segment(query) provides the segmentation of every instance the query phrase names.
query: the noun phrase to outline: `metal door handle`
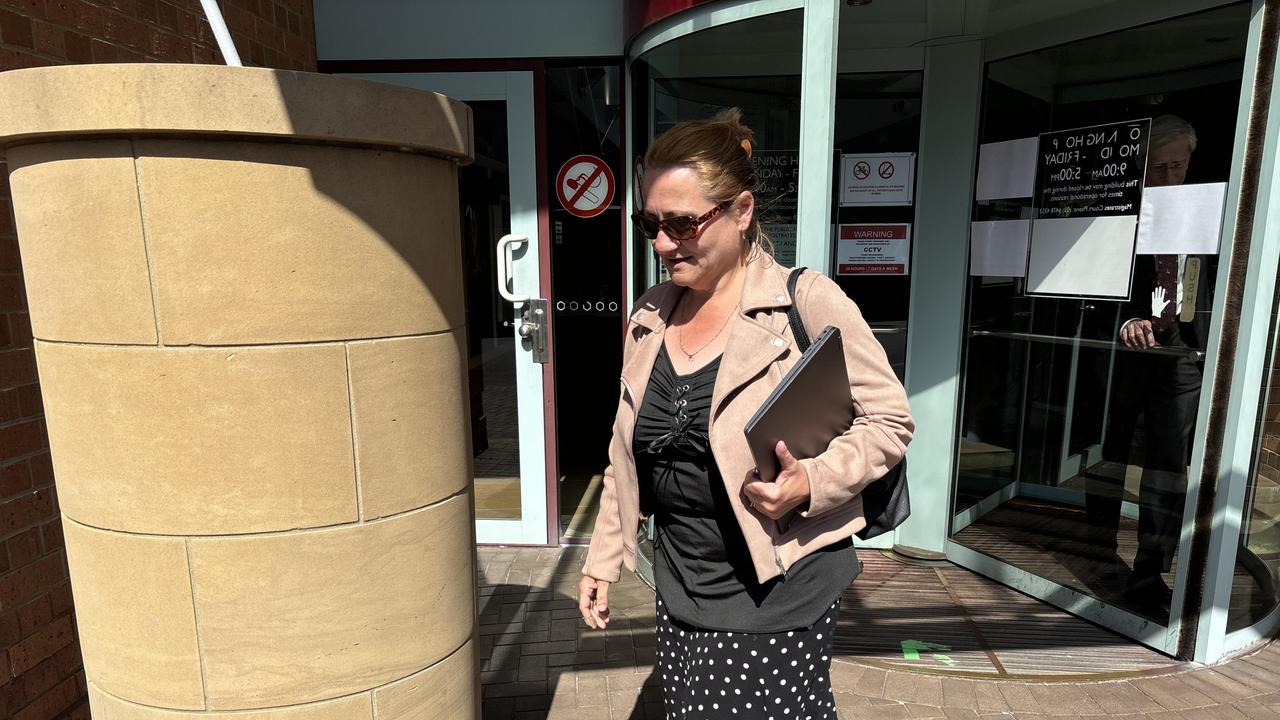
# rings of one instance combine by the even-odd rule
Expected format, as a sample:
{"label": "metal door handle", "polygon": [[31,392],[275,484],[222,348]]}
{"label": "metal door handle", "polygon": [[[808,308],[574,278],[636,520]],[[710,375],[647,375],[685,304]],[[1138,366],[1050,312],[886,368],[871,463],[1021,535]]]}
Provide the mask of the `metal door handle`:
{"label": "metal door handle", "polygon": [[511,284],[512,276],[511,270],[512,260],[510,249],[511,245],[529,241],[526,235],[506,234],[496,244],[496,265],[497,283],[499,294],[507,301],[513,303],[524,303],[529,299],[529,295],[517,295],[512,290]]}

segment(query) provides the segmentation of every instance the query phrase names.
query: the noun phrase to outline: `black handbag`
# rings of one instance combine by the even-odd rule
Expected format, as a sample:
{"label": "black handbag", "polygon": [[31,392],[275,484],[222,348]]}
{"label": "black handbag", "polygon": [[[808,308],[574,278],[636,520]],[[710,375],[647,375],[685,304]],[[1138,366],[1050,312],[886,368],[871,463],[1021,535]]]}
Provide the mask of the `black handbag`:
{"label": "black handbag", "polygon": [[[860,493],[867,522],[866,527],[855,534],[859,539],[868,540],[892,530],[902,524],[910,516],[910,503],[904,458],[881,478],[870,483]],[[789,324],[798,349],[802,353],[807,350],[811,343],[796,304],[796,288],[799,277],[807,268],[797,268],[788,277],[788,291],[793,301],[787,312]]]}

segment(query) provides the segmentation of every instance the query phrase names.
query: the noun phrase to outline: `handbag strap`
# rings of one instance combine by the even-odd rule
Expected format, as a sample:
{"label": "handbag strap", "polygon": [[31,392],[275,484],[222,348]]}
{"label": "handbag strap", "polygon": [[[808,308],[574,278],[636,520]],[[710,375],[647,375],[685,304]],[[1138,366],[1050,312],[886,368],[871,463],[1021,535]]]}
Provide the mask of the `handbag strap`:
{"label": "handbag strap", "polygon": [[807,268],[801,267],[792,271],[788,277],[787,288],[792,301],[787,313],[790,327],[794,338],[801,353],[807,351],[811,342],[799,313],[796,295],[796,288],[800,276]]}

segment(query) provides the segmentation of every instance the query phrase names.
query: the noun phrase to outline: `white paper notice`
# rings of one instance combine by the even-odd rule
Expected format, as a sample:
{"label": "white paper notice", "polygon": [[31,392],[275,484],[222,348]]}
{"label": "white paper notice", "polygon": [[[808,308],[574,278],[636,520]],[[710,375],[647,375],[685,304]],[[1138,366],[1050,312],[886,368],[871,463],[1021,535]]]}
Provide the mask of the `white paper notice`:
{"label": "white paper notice", "polygon": [[970,276],[1021,277],[1025,276],[1031,220],[982,221],[971,223],[971,243]]}
{"label": "white paper notice", "polygon": [[1037,163],[1038,136],[1002,142],[984,144],[980,146],[978,174],[974,198],[979,201],[1009,198],[1027,198],[1033,196]]}
{"label": "white paper notice", "polygon": [[1218,254],[1220,244],[1220,233],[1226,194],[1226,182],[1187,185],[1148,187],[1144,191],[1138,227],[1137,254],[1180,254],[1195,255]]}
{"label": "white paper notice", "polygon": [[1026,284],[1028,294],[1041,294],[1109,298],[1127,298],[1130,292],[1130,273],[1132,266],[1137,215],[1041,219],[1032,224]]}

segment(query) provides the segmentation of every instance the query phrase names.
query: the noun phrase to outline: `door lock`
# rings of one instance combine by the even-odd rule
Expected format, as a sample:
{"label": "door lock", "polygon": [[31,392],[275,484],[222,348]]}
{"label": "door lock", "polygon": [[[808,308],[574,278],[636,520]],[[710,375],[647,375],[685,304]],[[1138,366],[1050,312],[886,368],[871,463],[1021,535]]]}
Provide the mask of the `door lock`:
{"label": "door lock", "polygon": [[524,340],[529,342],[533,362],[541,364],[547,363],[549,358],[548,341],[548,327],[547,300],[539,298],[531,298],[525,302],[520,314],[520,323],[516,333]]}

